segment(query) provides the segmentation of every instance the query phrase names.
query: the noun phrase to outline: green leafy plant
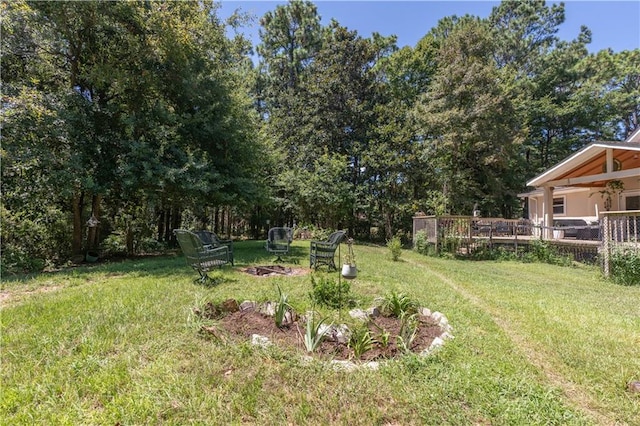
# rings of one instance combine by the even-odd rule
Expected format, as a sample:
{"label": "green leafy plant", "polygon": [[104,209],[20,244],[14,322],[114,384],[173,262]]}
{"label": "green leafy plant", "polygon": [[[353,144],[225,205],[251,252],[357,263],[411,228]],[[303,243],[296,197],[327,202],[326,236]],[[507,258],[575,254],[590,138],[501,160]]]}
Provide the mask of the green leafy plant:
{"label": "green leafy plant", "polygon": [[391,334],[391,333],[385,330],[377,324],[375,322],[371,322],[372,325],[378,330],[378,334],[375,339],[375,342],[379,343],[382,348],[387,348],[390,342]]}
{"label": "green leafy plant", "polygon": [[417,314],[410,314],[406,312],[402,312],[400,316],[401,323],[401,327],[399,333],[397,337],[397,342],[398,346],[405,352],[410,352],[414,341],[417,334],[418,326],[418,321]]}
{"label": "green leafy plant", "polygon": [[387,247],[389,250],[391,258],[394,261],[398,261],[400,258],[402,251],[402,243],[400,237],[396,236],[391,239],[387,241]]}
{"label": "green leafy plant", "polygon": [[613,250],[610,256],[610,263],[611,279],[616,283],[624,285],[640,285],[640,253],[636,250],[629,248],[623,247]]}
{"label": "green leafy plant", "polygon": [[426,230],[420,230],[415,234],[414,250],[421,254],[426,255],[431,255],[435,253],[435,245],[430,243],[428,240],[428,235]]}
{"label": "green leafy plant", "polygon": [[372,349],[374,342],[371,332],[365,324],[353,330],[348,342],[348,346],[353,352],[353,357],[358,360],[363,354]]}
{"label": "green leafy plant", "polygon": [[351,287],[349,281],[337,281],[331,278],[321,277],[318,281],[312,274],[311,278],[312,290],[309,295],[313,303],[335,309],[339,309],[343,307],[350,307],[355,305],[355,303],[350,292]]}
{"label": "green leafy plant", "polygon": [[525,262],[539,262],[557,265],[567,266],[571,264],[571,257],[561,254],[552,246],[548,242],[540,240],[532,240],[528,247],[528,252],[523,256],[522,260]]}
{"label": "green leafy plant", "polygon": [[418,303],[403,293],[397,293],[393,291],[382,299],[381,309],[382,315],[393,316],[400,318],[404,313],[412,314],[417,313],[418,307]]}
{"label": "green leafy plant", "polygon": [[288,295],[282,292],[282,291],[278,285],[277,287],[279,295],[278,302],[276,303],[275,316],[275,322],[277,327],[280,328],[282,327],[285,321],[287,312],[291,310],[292,308],[288,301]]}
{"label": "green leafy plant", "polygon": [[321,318],[320,320],[316,321],[315,319],[316,315],[313,311],[308,317],[306,323],[304,336],[302,336],[307,352],[314,352],[318,347],[321,343],[325,335],[325,331],[321,332],[320,329],[324,322],[325,322],[325,318]]}
{"label": "green leafy plant", "polygon": [[[624,183],[619,180],[611,180],[606,183],[605,188],[595,193],[599,193],[604,201],[604,207],[606,211],[610,211],[612,206],[612,199],[624,191]],[[594,194],[593,192],[590,196]]]}

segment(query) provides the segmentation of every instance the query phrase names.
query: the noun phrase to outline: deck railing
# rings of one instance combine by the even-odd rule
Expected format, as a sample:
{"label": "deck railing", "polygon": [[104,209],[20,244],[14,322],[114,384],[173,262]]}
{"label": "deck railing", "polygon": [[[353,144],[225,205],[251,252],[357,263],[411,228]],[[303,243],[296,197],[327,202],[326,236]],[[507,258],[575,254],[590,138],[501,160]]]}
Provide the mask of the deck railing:
{"label": "deck railing", "polygon": [[605,212],[602,216],[602,231],[603,233],[602,246],[603,269],[605,276],[609,276],[611,272],[611,260],[613,255],[621,251],[634,253],[640,256],[640,211],[621,211],[617,212]]}
{"label": "deck railing", "polygon": [[417,232],[424,231],[427,241],[434,246],[436,253],[443,249],[450,251],[462,249],[470,252],[478,239],[487,239],[491,241],[495,239],[511,240],[517,246],[518,239],[532,238],[534,228],[530,220],[520,219],[483,218],[468,216],[415,216],[414,221],[414,243]]}
{"label": "deck railing", "polygon": [[[632,250],[640,256],[640,211],[625,211],[623,212],[603,212],[599,224],[586,225],[555,226],[548,229],[525,219],[484,218],[468,216],[437,216],[415,215],[413,223],[414,244],[417,232],[424,231],[426,240],[437,252],[444,251],[460,254],[471,254],[475,248],[486,246],[509,246],[518,251],[518,247],[535,239],[542,239],[544,235],[552,235],[550,242],[560,252],[571,256],[577,261],[593,262],[600,258],[604,273],[608,276],[610,272],[611,255],[618,250]],[[567,223],[567,219],[557,222]]]}

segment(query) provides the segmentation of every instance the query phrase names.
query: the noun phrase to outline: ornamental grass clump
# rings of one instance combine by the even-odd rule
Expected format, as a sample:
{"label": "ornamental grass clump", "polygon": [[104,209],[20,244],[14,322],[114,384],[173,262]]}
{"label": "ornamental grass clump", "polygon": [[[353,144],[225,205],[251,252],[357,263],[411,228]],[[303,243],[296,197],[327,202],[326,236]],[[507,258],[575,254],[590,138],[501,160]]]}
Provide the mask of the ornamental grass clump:
{"label": "ornamental grass clump", "polygon": [[320,330],[326,319],[321,317],[318,321],[315,320],[316,314],[315,312],[311,312],[307,318],[304,337],[302,336],[305,347],[308,352],[315,352],[322,342],[327,331],[331,326],[325,327],[324,330]]}
{"label": "ornamental grass clump", "polygon": [[372,349],[375,342],[367,325],[363,325],[353,330],[350,337],[347,345],[353,352],[353,357],[358,360],[362,355]]}
{"label": "ornamental grass clump", "polygon": [[403,314],[414,314],[418,312],[419,304],[403,293],[397,293],[393,291],[383,298],[380,308],[383,315],[388,316],[393,316],[399,318],[401,318]]}
{"label": "ornamental grass clump", "polygon": [[288,311],[293,310],[291,306],[288,302],[288,295],[282,292],[279,286],[277,286],[278,291],[279,295],[278,301],[276,304],[275,314],[274,319],[275,317],[275,323],[278,328],[281,328],[284,324],[286,320],[286,316]]}
{"label": "ornamental grass clump", "polygon": [[410,352],[414,341],[417,335],[418,327],[418,318],[416,313],[411,314],[405,311],[400,314],[401,326],[400,331],[397,337],[397,343],[398,347],[402,349],[406,353]]}

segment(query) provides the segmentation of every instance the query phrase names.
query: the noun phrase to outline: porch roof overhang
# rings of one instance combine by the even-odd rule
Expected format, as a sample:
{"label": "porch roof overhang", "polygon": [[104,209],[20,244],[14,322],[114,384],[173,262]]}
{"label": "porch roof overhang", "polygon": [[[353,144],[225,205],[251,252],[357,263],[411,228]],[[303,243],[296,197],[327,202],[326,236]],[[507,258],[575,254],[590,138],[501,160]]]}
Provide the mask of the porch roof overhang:
{"label": "porch roof overhang", "polygon": [[[528,186],[540,188],[541,187],[575,186],[594,187],[604,186],[609,180],[640,176],[640,143],[634,142],[595,142],[578,151],[563,161],[528,182]],[[615,167],[610,166],[615,162]],[[609,161],[610,167],[606,166]]]}

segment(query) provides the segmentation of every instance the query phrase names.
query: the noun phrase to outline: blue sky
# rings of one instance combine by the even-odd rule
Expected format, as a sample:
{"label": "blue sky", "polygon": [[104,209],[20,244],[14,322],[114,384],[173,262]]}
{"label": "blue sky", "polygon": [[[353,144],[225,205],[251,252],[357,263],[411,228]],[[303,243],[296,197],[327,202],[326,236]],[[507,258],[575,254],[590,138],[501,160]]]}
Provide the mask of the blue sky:
{"label": "blue sky", "polygon": [[[363,37],[368,37],[376,31],[386,36],[394,34],[398,37],[398,47],[413,46],[443,17],[454,15],[462,16],[466,14],[487,17],[491,11],[500,2],[486,1],[349,1],[314,1],[325,26],[333,18],[351,30],[355,30]],[[558,35],[563,40],[572,40],[578,35],[581,25],[585,25],[592,30],[592,43],[588,46],[590,53],[609,48],[616,52],[640,48],[640,0],[616,1],[586,1],[570,0],[565,2],[565,23],[560,27]],[[259,18],[280,4],[286,4],[286,1],[247,1],[223,0],[219,16],[226,19],[237,7]],[[255,47],[260,41],[258,35],[259,25],[256,20],[252,27],[245,28],[241,31],[253,41]],[[547,5],[560,2],[547,1]]]}

